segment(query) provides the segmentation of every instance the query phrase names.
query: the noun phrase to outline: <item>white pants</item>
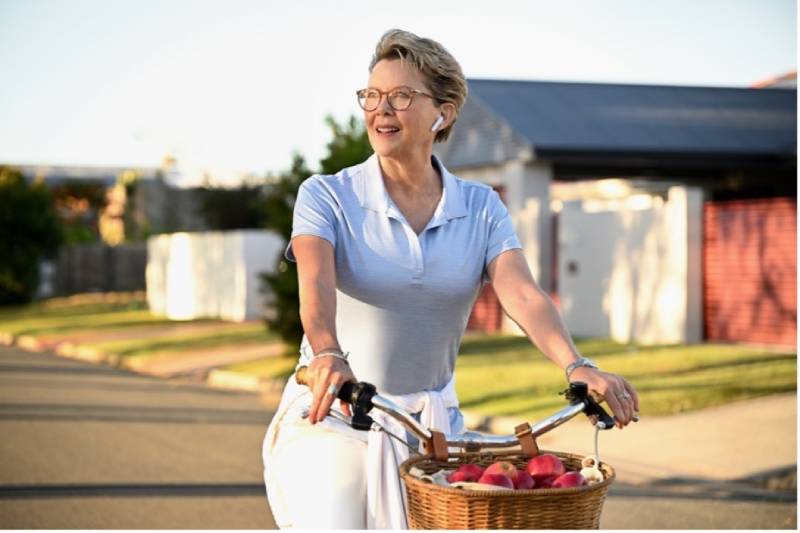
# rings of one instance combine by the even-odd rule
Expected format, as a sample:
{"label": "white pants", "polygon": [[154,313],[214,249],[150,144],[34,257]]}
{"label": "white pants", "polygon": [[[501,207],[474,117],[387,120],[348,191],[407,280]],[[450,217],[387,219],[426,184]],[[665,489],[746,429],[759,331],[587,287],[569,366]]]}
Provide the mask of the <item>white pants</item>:
{"label": "white pants", "polygon": [[312,425],[306,420],[297,420],[281,424],[273,454],[273,472],[283,493],[289,516],[293,517],[292,529],[367,529],[366,511],[367,481],[366,477],[367,445],[362,440],[319,425]]}

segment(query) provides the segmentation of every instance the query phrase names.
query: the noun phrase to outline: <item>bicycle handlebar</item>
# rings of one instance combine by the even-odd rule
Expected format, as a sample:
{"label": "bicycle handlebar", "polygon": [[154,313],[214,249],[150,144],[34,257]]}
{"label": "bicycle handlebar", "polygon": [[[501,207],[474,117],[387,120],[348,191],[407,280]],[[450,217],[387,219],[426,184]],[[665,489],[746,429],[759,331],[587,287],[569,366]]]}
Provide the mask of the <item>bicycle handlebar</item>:
{"label": "bicycle handlebar", "polygon": [[[432,432],[420,424],[409,414],[390,400],[378,394],[374,386],[365,382],[345,382],[336,394],[337,398],[351,404],[354,413],[351,418],[340,414],[332,415],[356,429],[367,430],[372,427],[373,422],[367,413],[373,408],[380,410],[397,420],[421,441],[429,442],[432,438]],[[581,413],[598,417],[597,426],[601,429],[613,429],[614,420],[589,393],[587,384],[580,382],[572,382],[564,393],[571,404],[547,418],[531,426],[530,431],[534,439],[566,422]],[[465,433],[445,435],[447,446],[462,448],[467,451],[477,451],[483,448],[502,448],[518,446],[520,441],[516,435],[508,435],[496,436],[470,431]],[[297,370],[295,379],[299,384],[309,386],[308,367],[302,366]],[[638,422],[638,415],[634,415],[633,421]]]}

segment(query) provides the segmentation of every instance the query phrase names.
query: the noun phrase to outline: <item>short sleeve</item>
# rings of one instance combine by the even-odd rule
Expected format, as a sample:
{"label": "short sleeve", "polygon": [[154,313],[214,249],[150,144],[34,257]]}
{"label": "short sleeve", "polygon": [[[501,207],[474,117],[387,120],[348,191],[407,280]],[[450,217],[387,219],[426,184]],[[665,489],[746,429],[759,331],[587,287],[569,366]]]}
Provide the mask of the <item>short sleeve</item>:
{"label": "short sleeve", "polygon": [[511,249],[520,249],[522,248],[515,231],[511,217],[507,209],[501,200],[497,192],[493,190],[490,194],[488,202],[488,239],[484,263],[483,274],[483,280],[488,282],[488,267],[492,261],[499,255],[504,252]]}
{"label": "short sleeve", "polygon": [[292,248],[292,240],[299,235],[313,235],[328,240],[335,248],[336,238],[337,208],[332,194],[318,177],[312,176],[303,182],[299,189],[293,212],[293,222],[291,238],[284,255],[287,260],[294,262],[296,261]]}

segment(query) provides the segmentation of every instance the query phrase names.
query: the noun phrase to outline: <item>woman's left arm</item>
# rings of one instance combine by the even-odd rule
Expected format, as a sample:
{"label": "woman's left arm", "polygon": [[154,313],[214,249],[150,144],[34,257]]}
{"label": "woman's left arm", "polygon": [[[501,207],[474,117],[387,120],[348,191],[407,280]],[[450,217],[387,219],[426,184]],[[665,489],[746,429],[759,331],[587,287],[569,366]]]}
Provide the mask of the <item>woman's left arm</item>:
{"label": "woman's left arm", "polygon": [[[581,357],[570,336],[559,312],[549,297],[538,285],[532,275],[521,250],[513,249],[501,253],[491,261],[487,269],[489,278],[505,312],[527,335],[533,344],[539,348],[548,358],[562,370]],[[586,382],[590,389],[604,397],[620,428],[631,422],[634,413],[639,411],[638,396],[634,387],[619,375],[583,366],[574,369],[569,380]]]}

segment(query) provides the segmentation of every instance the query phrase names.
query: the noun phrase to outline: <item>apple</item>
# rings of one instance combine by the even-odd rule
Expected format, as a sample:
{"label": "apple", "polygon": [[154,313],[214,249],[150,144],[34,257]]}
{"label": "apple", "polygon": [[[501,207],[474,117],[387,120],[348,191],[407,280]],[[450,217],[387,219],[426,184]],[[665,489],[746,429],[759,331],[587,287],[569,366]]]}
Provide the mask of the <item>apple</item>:
{"label": "apple", "polygon": [[462,464],[452,473],[448,476],[447,480],[449,483],[460,482],[477,482],[484,472],[485,468],[475,464]]}
{"label": "apple", "polygon": [[501,474],[485,472],[477,482],[480,483],[499,486],[504,487],[510,489],[514,489],[514,485],[512,481],[507,475]]}
{"label": "apple", "polygon": [[498,461],[487,467],[484,474],[498,474],[507,476],[512,482],[512,484],[516,484],[516,482],[519,470],[510,462],[506,461]]}
{"label": "apple", "polygon": [[552,485],[553,488],[570,488],[579,487],[587,484],[586,479],[579,472],[573,471],[569,471],[556,478]]}
{"label": "apple", "polygon": [[552,488],[553,483],[558,476],[549,476],[537,481],[535,479],[535,486],[538,488]]}
{"label": "apple", "polygon": [[514,483],[515,489],[522,490],[533,489],[536,484],[532,477],[525,471],[519,470],[517,478]]}
{"label": "apple", "polygon": [[552,454],[542,454],[534,457],[529,461],[526,467],[526,471],[532,476],[537,486],[541,486],[542,482],[545,478],[552,477],[557,477],[563,475],[566,471],[563,463],[558,457]]}

